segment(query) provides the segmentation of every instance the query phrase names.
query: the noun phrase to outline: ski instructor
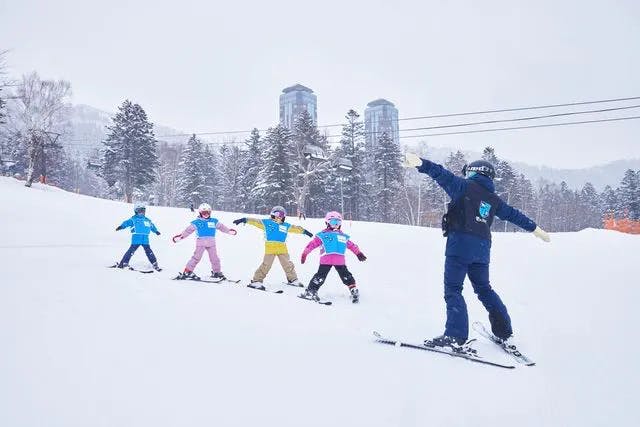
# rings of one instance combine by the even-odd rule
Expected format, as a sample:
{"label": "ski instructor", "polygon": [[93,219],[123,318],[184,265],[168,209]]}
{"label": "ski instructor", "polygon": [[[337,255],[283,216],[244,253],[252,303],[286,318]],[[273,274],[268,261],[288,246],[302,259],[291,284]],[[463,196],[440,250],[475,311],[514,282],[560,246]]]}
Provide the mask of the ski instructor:
{"label": "ski instructor", "polygon": [[506,203],[496,194],[494,184],[495,170],[492,164],[483,160],[474,161],[464,167],[462,171],[464,178],[455,175],[441,165],[419,157],[413,153],[406,153],[404,167],[416,167],[419,172],[428,175],[442,187],[451,199],[442,221],[443,235],[447,237],[444,279],[444,293],[447,317],[444,335],[425,341],[425,346],[436,347],[449,347],[455,350],[461,349],[468,339],[468,316],[466,304],[462,294],[464,278],[468,275],[474,291],[488,312],[492,331],[495,336],[502,340],[504,345],[514,345],[510,339],[513,334],[510,318],[506,307],[498,295],[490,286],[489,271],[491,240],[490,227],[495,217],[508,221],[530,232],[545,242],[551,241],[549,235],[524,214]]}

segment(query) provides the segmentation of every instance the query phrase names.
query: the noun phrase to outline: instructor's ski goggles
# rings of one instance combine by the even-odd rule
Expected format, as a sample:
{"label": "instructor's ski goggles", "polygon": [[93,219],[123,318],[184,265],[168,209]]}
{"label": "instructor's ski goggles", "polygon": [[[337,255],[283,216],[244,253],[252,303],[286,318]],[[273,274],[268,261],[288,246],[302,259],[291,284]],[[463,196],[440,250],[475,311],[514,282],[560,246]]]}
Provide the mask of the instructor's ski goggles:
{"label": "instructor's ski goggles", "polygon": [[334,227],[341,226],[342,221],[340,219],[336,218],[331,218],[330,220],[329,218],[328,224]]}

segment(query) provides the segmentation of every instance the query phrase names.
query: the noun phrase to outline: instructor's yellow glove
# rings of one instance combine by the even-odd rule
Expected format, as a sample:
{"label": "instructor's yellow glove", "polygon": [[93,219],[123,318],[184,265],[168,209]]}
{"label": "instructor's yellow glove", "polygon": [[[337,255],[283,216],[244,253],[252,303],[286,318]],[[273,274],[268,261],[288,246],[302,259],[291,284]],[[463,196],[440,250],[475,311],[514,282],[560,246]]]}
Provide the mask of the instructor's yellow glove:
{"label": "instructor's yellow glove", "polygon": [[405,155],[405,160],[404,158],[403,166],[409,168],[422,166],[422,160],[419,156],[414,153],[408,151]]}
{"label": "instructor's yellow glove", "polygon": [[539,238],[545,242],[550,242],[550,237],[547,232],[544,231],[544,230],[537,226],[535,230],[533,232],[534,235]]}

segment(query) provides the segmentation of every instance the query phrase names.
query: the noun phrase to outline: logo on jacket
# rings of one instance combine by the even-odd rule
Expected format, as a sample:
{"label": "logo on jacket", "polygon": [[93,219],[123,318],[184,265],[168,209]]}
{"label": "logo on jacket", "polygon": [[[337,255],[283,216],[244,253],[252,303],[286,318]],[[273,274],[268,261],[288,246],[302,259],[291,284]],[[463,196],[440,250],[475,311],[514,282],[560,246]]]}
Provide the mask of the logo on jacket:
{"label": "logo on jacket", "polygon": [[484,222],[486,223],[486,219],[488,218],[491,208],[491,204],[487,203],[488,202],[481,201],[478,212],[480,216],[475,218],[477,221]]}

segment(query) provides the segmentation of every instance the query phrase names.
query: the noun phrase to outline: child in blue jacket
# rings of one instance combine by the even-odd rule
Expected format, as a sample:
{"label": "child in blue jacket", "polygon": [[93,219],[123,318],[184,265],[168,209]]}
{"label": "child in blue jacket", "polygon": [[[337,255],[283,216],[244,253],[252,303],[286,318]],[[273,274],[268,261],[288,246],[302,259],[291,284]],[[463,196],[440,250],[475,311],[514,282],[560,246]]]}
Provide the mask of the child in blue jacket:
{"label": "child in blue jacket", "polygon": [[137,203],[134,207],[134,216],[124,221],[115,229],[118,231],[127,228],[131,228],[132,240],[130,247],[125,253],[122,259],[117,265],[118,268],[128,267],[130,259],[137,249],[142,246],[148,259],[156,271],[162,271],[158,265],[157,260],[149,244],[149,234],[153,231],[157,236],[161,234],[151,220],[145,216],[146,206],[141,203]]}

